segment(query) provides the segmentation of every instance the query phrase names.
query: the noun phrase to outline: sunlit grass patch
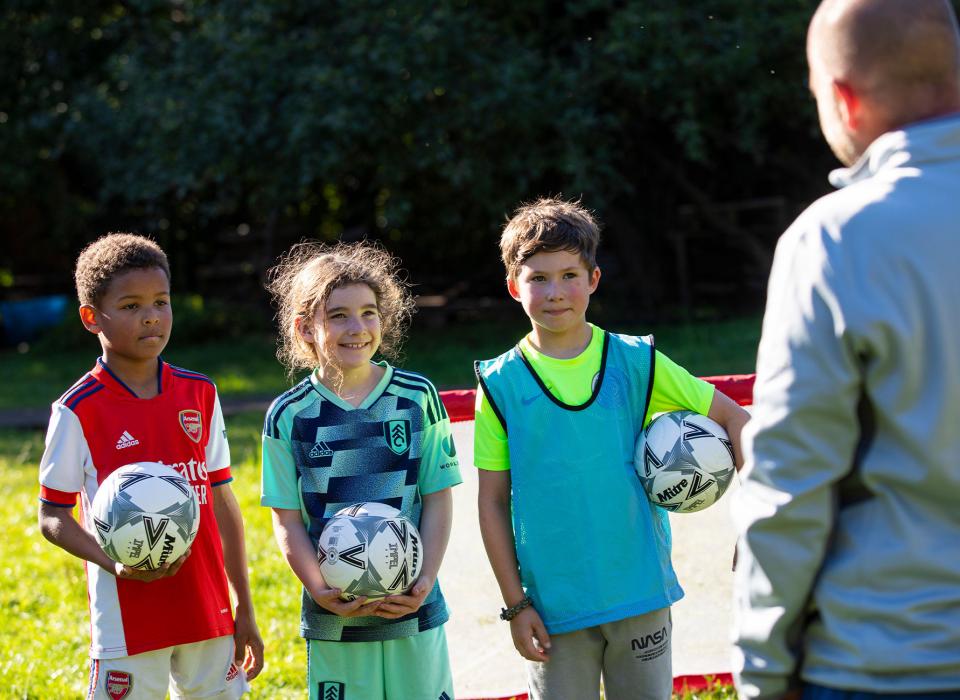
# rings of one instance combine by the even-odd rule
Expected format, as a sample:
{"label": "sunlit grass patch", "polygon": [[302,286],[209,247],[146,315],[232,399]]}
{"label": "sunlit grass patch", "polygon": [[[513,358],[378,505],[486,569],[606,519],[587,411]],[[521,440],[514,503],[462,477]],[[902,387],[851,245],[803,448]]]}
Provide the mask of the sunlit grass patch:
{"label": "sunlit grass patch", "polygon": [[[0,501],[0,523],[5,535],[0,540],[0,643],[0,698],[27,698],[41,700],[85,697],[88,674],[89,627],[83,562],[45,541],[37,526],[38,482],[37,464],[42,450],[42,431],[0,430],[0,490],[6,497]],[[244,514],[251,583],[261,632],[266,642],[266,669],[254,683],[250,698],[265,699],[304,698],[306,663],[304,644],[298,633],[300,588],[273,541],[269,509],[259,507],[259,414],[245,414],[230,422],[234,465],[232,486]],[[163,610],[156,614],[176,614]]]}

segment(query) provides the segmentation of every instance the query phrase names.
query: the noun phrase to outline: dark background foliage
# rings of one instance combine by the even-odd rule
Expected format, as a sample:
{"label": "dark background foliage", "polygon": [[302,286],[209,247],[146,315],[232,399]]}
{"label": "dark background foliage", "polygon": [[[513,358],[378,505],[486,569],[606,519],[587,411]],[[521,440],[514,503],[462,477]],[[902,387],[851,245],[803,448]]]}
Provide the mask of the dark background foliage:
{"label": "dark background foliage", "polygon": [[108,230],[133,230],[155,236],[172,256],[177,290],[237,299],[262,299],[262,273],[293,240],[376,238],[401,256],[418,291],[465,304],[502,294],[496,239],[505,217],[520,203],[548,193],[580,198],[604,223],[604,302],[650,318],[703,307],[726,313],[760,308],[773,242],[800,208],[827,190],[826,173],[835,163],[817,132],[815,110],[805,86],[804,31],[817,2],[806,0],[485,1],[187,0],[6,0],[0,25],[0,293],[9,297],[70,290],[71,264],[82,245]]}

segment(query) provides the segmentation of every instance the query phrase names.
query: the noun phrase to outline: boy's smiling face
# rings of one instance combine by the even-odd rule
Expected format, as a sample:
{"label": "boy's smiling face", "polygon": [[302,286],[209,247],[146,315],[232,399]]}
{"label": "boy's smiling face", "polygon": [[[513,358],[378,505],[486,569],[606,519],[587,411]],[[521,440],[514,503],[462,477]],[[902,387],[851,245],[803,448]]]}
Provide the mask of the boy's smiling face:
{"label": "boy's smiling face", "polygon": [[600,277],[599,267],[589,272],[579,253],[564,250],[551,252],[542,251],[528,258],[520,267],[515,279],[508,279],[508,290],[512,297],[521,303],[532,323],[535,334],[547,334],[557,339],[569,334],[577,334],[583,329],[590,296],[597,288]]}
{"label": "boy's smiling face", "polygon": [[166,273],[160,268],[131,269],[118,275],[111,281],[105,295],[94,305],[85,304],[80,307],[81,318],[86,328],[99,336],[107,364],[116,361],[135,363],[155,360],[161,353],[168,342],[172,325],[172,308],[170,304],[170,285]]}

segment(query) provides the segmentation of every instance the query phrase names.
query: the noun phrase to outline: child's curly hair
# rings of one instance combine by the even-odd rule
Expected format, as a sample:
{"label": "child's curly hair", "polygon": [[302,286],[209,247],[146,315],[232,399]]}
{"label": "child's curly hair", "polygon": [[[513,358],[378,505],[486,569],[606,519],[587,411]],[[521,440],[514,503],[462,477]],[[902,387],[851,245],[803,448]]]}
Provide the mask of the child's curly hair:
{"label": "child's curly hair", "polygon": [[389,358],[396,358],[415,305],[406,281],[399,274],[399,260],[377,244],[366,243],[325,245],[315,242],[305,241],[293,246],[267,274],[267,288],[278,308],[276,316],[280,332],[277,356],[292,377],[297,369],[312,369],[325,358],[318,357],[314,347],[300,336],[296,327],[297,318],[311,319],[318,309],[324,308],[333,289],[353,284],[366,284],[374,292],[380,316],[382,338],[378,353]]}
{"label": "child's curly hair", "polygon": [[131,270],[157,268],[161,269],[170,280],[170,270],[167,256],[157,243],[144,236],[127,233],[109,233],[99,238],[85,247],[78,256],[74,276],[79,302],[84,305],[96,305],[103,297],[114,278],[118,275]]}
{"label": "child's curly hair", "polygon": [[501,256],[509,279],[516,279],[520,268],[527,259],[540,252],[568,251],[578,254],[590,273],[596,266],[596,252],[600,237],[599,225],[590,211],[583,207],[579,201],[568,201],[557,198],[542,198],[534,202],[521,205],[514,213],[505,226],[500,241]]}

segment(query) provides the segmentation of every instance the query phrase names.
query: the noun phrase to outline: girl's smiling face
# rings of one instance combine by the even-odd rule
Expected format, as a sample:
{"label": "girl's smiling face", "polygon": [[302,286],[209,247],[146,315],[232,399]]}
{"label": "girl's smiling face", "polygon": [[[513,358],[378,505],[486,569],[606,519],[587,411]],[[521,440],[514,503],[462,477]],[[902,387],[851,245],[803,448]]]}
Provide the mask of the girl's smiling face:
{"label": "girl's smiling face", "polygon": [[381,320],[375,292],[366,284],[355,283],[336,288],[331,291],[324,308],[317,309],[313,318],[298,324],[298,330],[303,338],[313,345],[322,364],[330,364],[344,376],[370,365],[371,360],[379,348],[381,340]]}

